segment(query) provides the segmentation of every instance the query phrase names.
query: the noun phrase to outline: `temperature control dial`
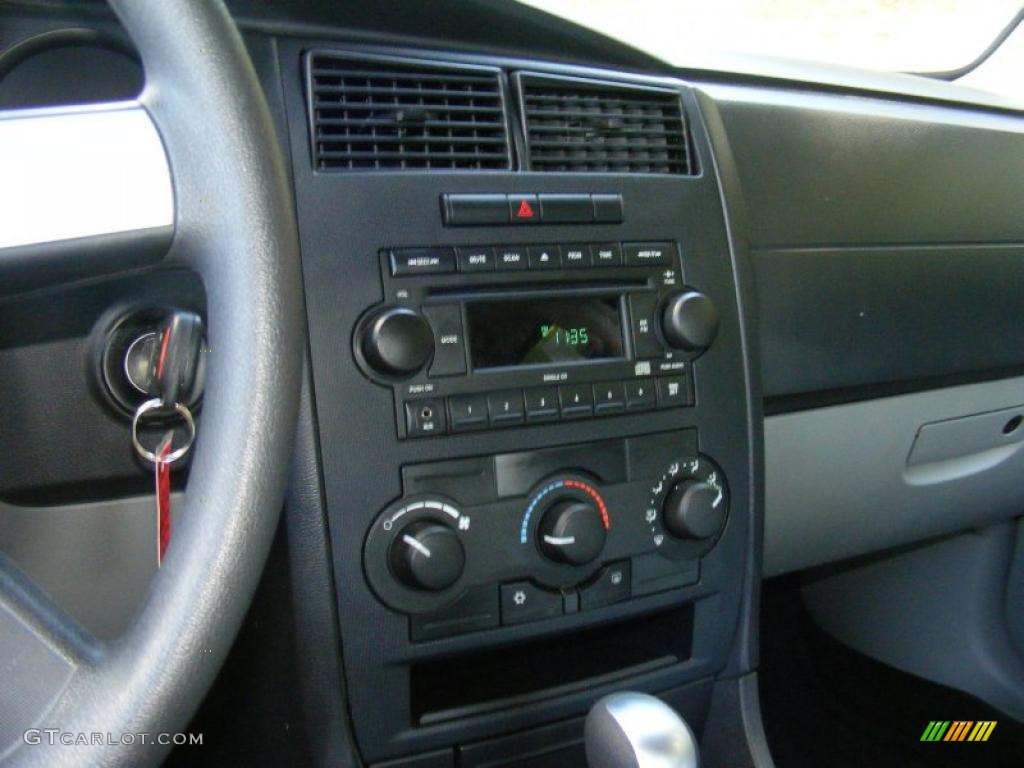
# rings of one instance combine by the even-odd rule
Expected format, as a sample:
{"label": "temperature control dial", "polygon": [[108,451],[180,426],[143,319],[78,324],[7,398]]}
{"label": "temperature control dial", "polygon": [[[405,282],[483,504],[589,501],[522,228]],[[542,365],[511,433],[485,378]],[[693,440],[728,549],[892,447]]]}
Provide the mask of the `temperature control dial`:
{"label": "temperature control dial", "polygon": [[390,548],[390,565],[395,577],[406,586],[426,591],[440,591],[454,584],[462,574],[465,564],[465,553],[458,535],[452,528],[432,520],[421,520],[410,524],[400,531]]}
{"label": "temperature control dial", "polygon": [[557,562],[579,565],[587,564],[597,558],[605,545],[606,531],[600,510],[591,502],[572,499],[557,501],[548,508],[541,520],[538,532],[541,551],[546,557]]}

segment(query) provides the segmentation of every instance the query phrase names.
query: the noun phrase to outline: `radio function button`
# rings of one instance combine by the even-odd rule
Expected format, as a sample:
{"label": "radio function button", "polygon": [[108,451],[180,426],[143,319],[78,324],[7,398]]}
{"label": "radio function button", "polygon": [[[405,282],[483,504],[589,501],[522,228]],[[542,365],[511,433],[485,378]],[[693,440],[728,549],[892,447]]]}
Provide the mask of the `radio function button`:
{"label": "radio function button", "polygon": [[559,415],[559,407],[558,392],[556,387],[537,387],[524,390],[527,422],[537,422],[558,420]]}
{"label": "radio function button", "polygon": [[661,343],[657,336],[656,323],[657,296],[652,293],[634,293],[629,296],[631,326],[635,357],[639,359],[646,358],[661,357],[664,353]]}
{"label": "radio function button", "polygon": [[598,244],[591,246],[593,262],[594,266],[605,267],[621,266],[622,262],[622,251],[620,245],[616,243],[608,243],[606,244]]}
{"label": "radio function button", "polygon": [[630,381],[625,384],[626,394],[626,408],[630,411],[637,411],[650,410],[655,408],[657,402],[655,388],[653,380],[644,378]]}
{"label": "radio function button", "polygon": [[621,194],[595,194],[591,196],[593,208],[593,221],[597,223],[621,223],[623,220],[623,198]]}
{"label": "radio function button", "polygon": [[451,226],[463,226],[505,224],[509,224],[509,209],[507,197],[503,194],[447,194],[442,196],[442,207],[445,224]]}
{"label": "radio function button", "polygon": [[425,437],[446,432],[446,417],[444,400],[430,398],[405,401],[405,407],[407,434],[411,437]]}
{"label": "radio function button", "polygon": [[539,198],[542,223],[570,224],[593,223],[594,215],[592,203],[590,196],[585,194],[540,194]]}
{"label": "radio function button", "polygon": [[509,194],[508,199],[508,212],[512,224],[537,224],[540,220],[540,208],[537,194]]}
{"label": "radio function button", "polygon": [[422,312],[427,318],[433,330],[434,338],[434,356],[428,375],[432,378],[466,374],[466,350],[462,324],[462,316],[461,307],[457,304],[423,307]]}
{"label": "radio function button", "polygon": [[455,271],[455,259],[454,248],[408,248],[406,249],[392,249],[389,255],[392,275],[396,277],[451,273]]}
{"label": "radio function button", "polygon": [[624,385],[620,382],[608,382],[610,383],[597,384],[593,385],[594,392],[595,412],[599,415],[604,415],[618,413],[625,411],[626,403]]}
{"label": "radio function button", "polygon": [[627,243],[623,245],[624,258],[626,266],[647,266],[678,265],[678,255],[674,244],[666,242],[654,242],[652,243]]}
{"label": "radio function button", "polygon": [[458,247],[457,252],[458,268],[460,272],[466,273],[495,271],[495,255],[493,247]]}
{"label": "radio function button", "polygon": [[504,246],[496,249],[496,268],[500,271],[525,270],[528,266],[528,249],[524,246]]}
{"label": "radio function button", "polygon": [[448,401],[450,422],[452,431],[457,432],[486,428],[488,421],[488,406],[486,397],[482,395],[469,394],[450,397]]}
{"label": "radio function button", "polygon": [[559,269],[561,265],[560,260],[560,251],[559,246],[554,245],[529,246],[529,267],[532,269],[542,270],[547,269]]}
{"label": "radio function button", "polygon": [[590,385],[584,384],[577,385],[562,385],[558,387],[561,410],[562,418],[577,418],[591,415],[593,408],[593,393]]}
{"label": "radio function button", "polygon": [[491,426],[502,426],[521,423],[524,421],[523,393],[519,390],[505,390],[498,392],[492,393],[487,396],[487,400],[490,422]]}
{"label": "radio function button", "polygon": [[574,244],[562,246],[562,262],[564,267],[573,268],[589,267],[592,263],[591,258],[590,246],[585,244]]}
{"label": "radio function button", "polygon": [[693,405],[693,397],[689,387],[689,377],[684,375],[662,377],[657,379],[657,402],[659,408],[669,408]]}

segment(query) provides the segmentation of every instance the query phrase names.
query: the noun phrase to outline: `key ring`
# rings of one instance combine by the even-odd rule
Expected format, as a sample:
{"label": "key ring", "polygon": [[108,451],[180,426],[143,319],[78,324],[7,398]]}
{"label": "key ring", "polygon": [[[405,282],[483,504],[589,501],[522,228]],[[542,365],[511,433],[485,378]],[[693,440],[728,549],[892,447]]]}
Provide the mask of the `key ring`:
{"label": "key ring", "polygon": [[138,439],[138,424],[142,416],[149,412],[162,407],[163,403],[160,398],[153,398],[141,404],[136,410],[133,416],[131,430],[131,440],[136,453],[141,457],[154,464],[161,463],[170,464],[184,456],[190,449],[196,437],[196,429],[192,414],[186,406],[180,403],[174,403],[174,409],[184,420],[189,432],[189,436],[185,444],[172,451],[166,456],[161,459],[156,453],[145,448]]}

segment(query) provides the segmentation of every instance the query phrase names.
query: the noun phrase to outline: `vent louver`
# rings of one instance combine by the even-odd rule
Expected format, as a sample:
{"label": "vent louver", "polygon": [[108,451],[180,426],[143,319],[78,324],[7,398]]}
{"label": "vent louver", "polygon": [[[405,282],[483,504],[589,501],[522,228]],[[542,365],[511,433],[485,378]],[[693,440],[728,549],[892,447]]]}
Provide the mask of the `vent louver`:
{"label": "vent louver", "polygon": [[497,70],[391,59],[351,58],[332,53],[314,52],[308,57],[308,91],[315,167],[319,170],[469,170],[510,169],[511,163],[505,107]]}
{"label": "vent louver", "polygon": [[687,132],[680,94],[674,91],[520,73],[518,77],[527,152],[527,167],[534,171],[567,172],[608,172],[666,174],[689,174],[697,172],[690,156]]}

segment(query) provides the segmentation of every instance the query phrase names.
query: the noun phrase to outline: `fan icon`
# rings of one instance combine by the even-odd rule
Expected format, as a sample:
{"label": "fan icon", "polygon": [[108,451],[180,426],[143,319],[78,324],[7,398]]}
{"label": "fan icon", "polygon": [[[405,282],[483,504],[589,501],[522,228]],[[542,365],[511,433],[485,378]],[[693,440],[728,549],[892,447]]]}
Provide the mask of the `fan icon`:
{"label": "fan icon", "polygon": [[525,591],[519,590],[514,593],[513,598],[514,603],[518,606],[523,605],[526,601],[527,597]]}

